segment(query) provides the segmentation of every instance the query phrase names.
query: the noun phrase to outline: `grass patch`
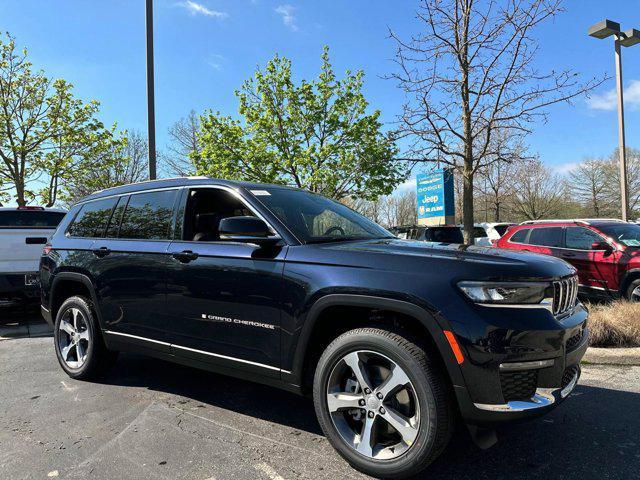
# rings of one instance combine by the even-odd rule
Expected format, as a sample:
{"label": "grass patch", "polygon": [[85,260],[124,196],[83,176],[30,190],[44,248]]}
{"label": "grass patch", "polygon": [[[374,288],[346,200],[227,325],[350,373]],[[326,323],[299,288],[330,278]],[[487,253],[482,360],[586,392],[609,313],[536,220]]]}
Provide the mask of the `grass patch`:
{"label": "grass patch", "polygon": [[590,314],[589,319],[590,337],[589,344],[593,347],[640,347],[640,303],[634,303],[620,300],[605,304],[592,304],[588,305]]}

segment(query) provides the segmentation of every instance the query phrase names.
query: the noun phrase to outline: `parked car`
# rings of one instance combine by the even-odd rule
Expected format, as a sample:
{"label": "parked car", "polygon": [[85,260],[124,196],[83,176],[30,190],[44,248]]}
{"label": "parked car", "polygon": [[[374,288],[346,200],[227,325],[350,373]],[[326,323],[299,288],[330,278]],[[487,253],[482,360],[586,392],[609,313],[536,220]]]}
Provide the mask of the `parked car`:
{"label": "parked car", "polygon": [[49,209],[28,206],[24,207],[10,208],[6,207],[0,208],[0,307],[24,305],[27,300],[35,300],[39,299],[38,280],[38,267],[42,249],[65,214],[65,210]]}
{"label": "parked car", "polygon": [[464,243],[461,229],[454,225],[444,225],[440,226],[415,226],[410,228],[405,238],[407,239],[430,242],[460,244]]}
{"label": "parked car", "polygon": [[626,298],[633,301],[640,301],[640,226],[615,219],[581,219],[576,220],[558,220],[527,222],[511,228],[496,244],[501,248],[521,250],[550,255],[563,259],[574,266],[578,272],[580,293],[587,297]]}
{"label": "parked car", "polygon": [[453,434],[455,419],[461,417],[477,443],[488,446],[495,442],[494,424],[538,416],[555,407],[570,394],[580,377],[580,362],[588,343],[587,311],[577,299],[576,270],[564,261],[521,252],[399,240],[383,228],[341,204],[308,192],[287,187],[200,178],[187,178],[148,182],[109,189],[90,195],[72,208],[43,253],[41,262],[42,314],[54,328],[55,353],[62,368],[73,379],[91,379],[113,363],[117,351],[132,351],[251,380],[312,396],[320,425],[333,446],[354,467],[377,478],[406,478],[426,468],[444,449]]}

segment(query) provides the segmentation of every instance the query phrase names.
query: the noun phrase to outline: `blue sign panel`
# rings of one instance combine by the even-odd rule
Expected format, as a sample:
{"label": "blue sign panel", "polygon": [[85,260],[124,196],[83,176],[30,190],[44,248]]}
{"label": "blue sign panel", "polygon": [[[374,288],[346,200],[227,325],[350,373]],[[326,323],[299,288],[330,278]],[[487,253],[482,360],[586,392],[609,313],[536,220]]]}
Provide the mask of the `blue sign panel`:
{"label": "blue sign panel", "polygon": [[440,169],[428,174],[417,174],[417,201],[418,219],[430,219],[437,220],[433,217],[441,217],[442,223],[445,223],[446,217],[451,217],[455,215],[454,194],[454,184],[453,173],[451,169]]}

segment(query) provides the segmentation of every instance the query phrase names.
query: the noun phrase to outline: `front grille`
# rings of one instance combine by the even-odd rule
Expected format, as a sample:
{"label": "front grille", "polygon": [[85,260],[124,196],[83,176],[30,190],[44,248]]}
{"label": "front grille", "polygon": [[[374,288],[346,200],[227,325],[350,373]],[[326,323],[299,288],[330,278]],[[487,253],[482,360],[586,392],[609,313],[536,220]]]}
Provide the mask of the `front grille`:
{"label": "front grille", "polygon": [[580,367],[576,365],[566,368],[563,374],[561,385],[561,389],[567,386],[572,380],[578,372],[579,368]]}
{"label": "front grille", "polygon": [[553,313],[557,316],[561,316],[569,312],[576,305],[578,290],[578,283],[577,276],[573,276],[573,277],[554,282],[553,285],[554,289],[553,306]]}
{"label": "front grille", "polygon": [[583,337],[583,330],[581,329],[580,331],[568,339],[566,343],[566,351],[569,352],[573,351],[576,347],[580,344]]}
{"label": "front grille", "polygon": [[529,371],[506,372],[500,373],[500,379],[503,396],[506,402],[517,400],[530,400],[535,394],[537,386],[538,374],[538,370],[527,370]]}

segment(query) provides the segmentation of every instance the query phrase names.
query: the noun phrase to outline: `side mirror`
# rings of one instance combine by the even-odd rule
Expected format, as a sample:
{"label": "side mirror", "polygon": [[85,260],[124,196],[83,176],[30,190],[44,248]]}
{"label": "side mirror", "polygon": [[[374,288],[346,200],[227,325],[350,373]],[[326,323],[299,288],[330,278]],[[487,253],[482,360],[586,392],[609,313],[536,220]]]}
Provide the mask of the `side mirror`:
{"label": "side mirror", "polygon": [[613,250],[610,244],[604,241],[599,241],[601,242],[593,242],[591,245],[591,250],[602,250],[610,252]]}
{"label": "side mirror", "polygon": [[255,243],[261,245],[271,243],[276,243],[281,237],[273,235],[266,223],[259,218],[252,216],[237,216],[224,218],[220,221],[219,228],[219,233],[220,239],[240,242]]}

